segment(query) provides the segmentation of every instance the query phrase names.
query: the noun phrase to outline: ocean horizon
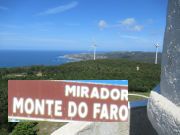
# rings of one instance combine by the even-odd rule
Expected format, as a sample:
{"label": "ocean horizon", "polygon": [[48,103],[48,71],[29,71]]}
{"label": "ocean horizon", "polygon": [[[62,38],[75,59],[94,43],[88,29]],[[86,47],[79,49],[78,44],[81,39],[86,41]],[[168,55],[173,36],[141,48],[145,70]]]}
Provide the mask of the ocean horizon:
{"label": "ocean horizon", "polygon": [[[36,66],[40,65],[47,66],[60,65],[71,62],[78,61],[74,59],[70,59],[66,57],[63,56],[71,54],[77,54],[84,53],[84,52],[85,51],[50,51],[42,50],[44,51],[38,50],[0,50],[0,68],[20,67],[31,66]],[[88,53],[89,52],[85,52],[86,53]]]}

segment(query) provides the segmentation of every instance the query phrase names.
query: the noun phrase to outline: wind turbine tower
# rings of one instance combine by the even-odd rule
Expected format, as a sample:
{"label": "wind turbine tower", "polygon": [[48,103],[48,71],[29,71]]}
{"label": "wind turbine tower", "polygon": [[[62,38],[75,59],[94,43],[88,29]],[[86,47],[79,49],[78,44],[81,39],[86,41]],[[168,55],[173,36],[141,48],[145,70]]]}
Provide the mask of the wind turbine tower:
{"label": "wind turbine tower", "polygon": [[160,47],[159,44],[155,44],[156,50],[156,55],[155,60],[155,64],[157,64],[158,54],[158,48]]}
{"label": "wind turbine tower", "polygon": [[92,46],[93,48],[93,53],[94,51],[93,55],[93,59],[96,60],[96,48],[97,46],[95,42],[94,41]]}

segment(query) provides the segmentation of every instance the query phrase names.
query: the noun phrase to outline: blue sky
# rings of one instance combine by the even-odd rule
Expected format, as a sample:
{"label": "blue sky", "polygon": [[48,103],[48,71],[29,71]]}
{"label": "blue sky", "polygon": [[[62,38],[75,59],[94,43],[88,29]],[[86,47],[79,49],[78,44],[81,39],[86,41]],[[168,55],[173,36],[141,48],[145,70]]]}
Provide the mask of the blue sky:
{"label": "blue sky", "polygon": [[167,0],[73,0],[4,0],[0,0],[0,50],[8,49],[39,50],[89,50],[94,40],[98,46],[97,50],[104,51],[155,51],[154,43],[159,43],[162,50],[163,39],[165,27],[166,17]]}

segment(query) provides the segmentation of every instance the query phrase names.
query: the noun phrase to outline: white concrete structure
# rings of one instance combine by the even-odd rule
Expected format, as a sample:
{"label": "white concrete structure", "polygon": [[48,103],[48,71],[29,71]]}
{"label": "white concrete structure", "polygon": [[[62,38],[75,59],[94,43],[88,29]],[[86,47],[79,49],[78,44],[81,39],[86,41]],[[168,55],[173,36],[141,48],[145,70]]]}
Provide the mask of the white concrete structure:
{"label": "white concrete structure", "polygon": [[163,96],[157,93],[152,91],[150,97],[148,107],[148,116],[150,120],[153,125],[154,129],[155,128],[159,135],[180,135],[180,108],[173,103],[169,100]]}
{"label": "white concrete structure", "polygon": [[128,122],[118,123],[120,122],[104,122],[106,123],[98,122],[71,122],[59,129],[52,133],[51,135],[128,135],[129,133],[129,127]]}
{"label": "white concrete structure", "polygon": [[161,72],[162,70],[161,81],[161,94],[170,100],[177,105],[180,106],[180,0],[169,0],[168,12],[167,19],[167,23],[164,41],[163,51],[162,58],[162,65]]}
{"label": "white concrete structure", "polygon": [[167,23],[164,41],[162,60],[161,74],[160,93],[161,94],[159,94],[155,92],[151,92],[150,98],[148,104],[147,111],[149,119],[159,135],[180,135],[180,0],[169,0],[168,7]]}

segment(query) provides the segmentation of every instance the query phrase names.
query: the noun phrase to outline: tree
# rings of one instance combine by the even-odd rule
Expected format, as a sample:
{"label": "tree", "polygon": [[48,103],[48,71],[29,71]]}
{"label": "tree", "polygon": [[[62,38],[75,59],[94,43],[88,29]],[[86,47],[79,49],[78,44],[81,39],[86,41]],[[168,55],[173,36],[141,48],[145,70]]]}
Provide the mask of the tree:
{"label": "tree", "polygon": [[21,122],[17,124],[14,129],[12,133],[12,135],[37,135],[37,131],[38,131],[36,127],[35,126],[39,123],[35,122]]}

